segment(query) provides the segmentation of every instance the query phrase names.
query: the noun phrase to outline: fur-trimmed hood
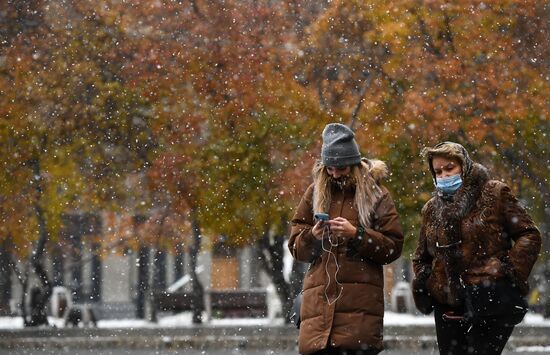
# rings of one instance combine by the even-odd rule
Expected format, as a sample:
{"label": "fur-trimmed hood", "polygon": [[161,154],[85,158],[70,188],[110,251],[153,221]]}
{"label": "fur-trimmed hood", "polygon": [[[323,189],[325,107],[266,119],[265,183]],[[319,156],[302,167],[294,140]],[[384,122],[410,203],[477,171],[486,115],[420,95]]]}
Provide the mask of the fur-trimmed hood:
{"label": "fur-trimmed hood", "polygon": [[[389,175],[389,171],[388,167],[386,163],[380,160],[376,159],[370,159],[363,157],[361,160],[361,164],[370,174],[375,181],[379,182],[384,179]],[[323,166],[322,161],[317,161],[313,169],[312,174],[314,181],[320,176],[318,175],[324,171],[318,168],[319,166]]]}
{"label": "fur-trimmed hood", "polygon": [[367,227],[371,225],[371,220],[375,205],[379,201],[383,194],[380,184],[381,180],[388,176],[388,169],[386,164],[379,160],[362,158],[360,164],[351,166],[351,170],[345,179],[350,183],[340,185],[336,187],[334,181],[326,171],[326,167],[320,160],[315,164],[312,171],[314,191],[313,192],[313,213],[326,212],[331,202],[331,197],[335,188],[355,190],[355,198],[354,203],[359,212],[359,219],[362,226]]}
{"label": "fur-trimmed hood", "polygon": [[383,161],[375,159],[370,160],[366,158],[361,158],[361,164],[366,167],[371,175],[375,181],[379,182],[384,179],[389,175],[389,170],[387,166]]}

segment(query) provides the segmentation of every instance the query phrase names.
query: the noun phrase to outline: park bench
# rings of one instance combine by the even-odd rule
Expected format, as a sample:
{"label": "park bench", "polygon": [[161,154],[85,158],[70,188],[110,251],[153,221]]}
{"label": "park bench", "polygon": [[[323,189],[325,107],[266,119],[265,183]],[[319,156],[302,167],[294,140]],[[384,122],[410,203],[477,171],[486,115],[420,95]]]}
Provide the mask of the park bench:
{"label": "park bench", "polygon": [[191,310],[191,302],[192,294],[188,293],[173,293],[159,292],[155,294],[155,299],[157,310],[164,311],[182,312]]}
{"label": "park bench", "polygon": [[[205,296],[205,305],[209,314],[214,318],[257,318],[266,317],[268,312],[267,307],[266,290],[209,290]],[[192,295],[189,293],[170,293],[160,292],[155,295],[155,301],[157,309],[163,311],[183,312],[191,310],[191,299]]]}
{"label": "park bench", "polygon": [[267,307],[266,290],[212,290],[209,295],[210,299],[210,310],[212,318],[257,318],[266,317],[268,311]]}

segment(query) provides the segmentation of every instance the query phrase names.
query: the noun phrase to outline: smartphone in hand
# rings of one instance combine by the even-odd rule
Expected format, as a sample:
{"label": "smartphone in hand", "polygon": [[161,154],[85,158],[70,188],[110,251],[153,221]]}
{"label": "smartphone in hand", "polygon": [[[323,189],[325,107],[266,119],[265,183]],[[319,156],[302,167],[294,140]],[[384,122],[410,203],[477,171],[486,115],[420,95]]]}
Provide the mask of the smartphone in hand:
{"label": "smartphone in hand", "polygon": [[318,221],[324,222],[329,220],[330,218],[328,214],[326,213],[315,213],[314,216],[314,218]]}

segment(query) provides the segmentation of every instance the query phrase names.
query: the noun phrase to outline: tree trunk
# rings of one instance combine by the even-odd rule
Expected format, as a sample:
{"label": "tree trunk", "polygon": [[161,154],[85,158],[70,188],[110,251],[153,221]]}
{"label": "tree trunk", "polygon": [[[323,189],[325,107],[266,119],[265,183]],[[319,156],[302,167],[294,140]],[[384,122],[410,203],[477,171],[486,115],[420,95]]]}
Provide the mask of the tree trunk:
{"label": "tree trunk", "polygon": [[198,278],[197,269],[198,256],[201,246],[201,233],[199,221],[194,209],[191,214],[191,218],[193,238],[193,244],[190,249],[190,274],[192,278],[192,284],[193,290],[191,302],[191,307],[193,315],[192,320],[193,324],[202,324],[202,314],[205,308],[204,299],[204,289]]}
{"label": "tree trunk", "polygon": [[[25,326],[34,326],[47,325],[48,323],[46,312],[46,307],[52,292],[52,285],[42,263],[42,257],[44,253],[46,244],[49,238],[49,234],[47,230],[46,223],[42,206],[42,196],[43,192],[41,184],[42,181],[40,163],[36,158],[28,162],[32,169],[34,178],[34,184],[36,192],[36,200],[34,205],[39,229],[39,236],[34,248],[29,259],[29,263],[32,267],[42,286],[35,286],[31,288],[30,318],[24,321]],[[28,292],[27,287],[24,287],[25,293]],[[26,286],[29,286],[27,278]],[[21,307],[25,307],[24,301]]]}
{"label": "tree trunk", "polygon": [[156,251],[155,263],[156,267],[155,266],[154,284],[156,291],[161,292],[166,290],[166,252],[161,250]]}
{"label": "tree trunk", "polygon": [[12,286],[11,288],[12,278],[12,272],[10,266],[10,253],[7,247],[7,240],[5,240],[0,248],[0,316],[5,316],[10,313],[9,304],[11,298]]}
{"label": "tree trunk", "polygon": [[274,284],[282,306],[282,311],[286,323],[290,323],[290,319],[288,316],[292,308],[293,300],[293,295],[290,284],[285,281],[283,272],[284,264],[284,248],[286,239],[281,235],[272,236],[270,232],[266,230],[257,245],[260,251],[260,261],[262,266],[271,279]]}
{"label": "tree trunk", "polygon": [[101,301],[101,295],[102,273],[100,251],[100,243],[93,243],[92,246],[91,269],[91,280],[90,301],[97,302]]}
{"label": "tree trunk", "polygon": [[20,301],[21,312],[22,318],[24,322],[24,326],[27,326],[27,310],[28,310],[26,301],[28,292],[27,290],[28,286],[29,274],[30,274],[29,269],[29,263],[26,263],[24,269],[23,273],[21,273],[19,279],[21,283],[22,289]]}
{"label": "tree trunk", "polygon": [[158,249],[158,242],[157,244],[157,248],[154,253],[154,259],[152,263],[152,271],[151,269],[152,277],[152,286],[149,293],[149,309],[148,320],[152,322],[157,322],[157,297],[156,297],[159,292],[165,292],[166,286],[166,270],[165,253]]}
{"label": "tree trunk", "polygon": [[153,260],[151,260],[149,267],[151,268],[150,270],[151,280],[149,280],[149,273],[147,278],[148,285],[147,292],[145,292],[145,319],[151,322],[157,322],[156,303],[156,293],[158,290],[155,283],[155,278],[157,274],[157,259],[156,261],[157,253],[156,248],[153,255]]}
{"label": "tree trunk", "polygon": [[70,221],[69,228],[69,242],[71,253],[70,276],[70,280],[68,285],[72,294],[73,301],[77,303],[83,301],[83,294],[82,290],[83,280],[82,249],[82,224],[83,220],[81,214],[72,214],[68,220]]}
{"label": "tree trunk", "polygon": [[137,284],[136,307],[136,317],[140,319],[144,319],[145,317],[146,293],[148,289],[149,273],[148,274],[149,266],[149,249],[145,246],[141,246],[139,250],[138,260],[137,265]]}
{"label": "tree trunk", "polygon": [[54,286],[64,286],[65,282],[64,281],[64,275],[65,261],[63,255],[62,248],[54,248],[51,254],[52,260],[52,269],[53,273],[52,278],[52,282]]}
{"label": "tree trunk", "polygon": [[46,310],[52,291],[52,287],[48,280],[47,275],[43,267],[42,263],[39,262],[33,265],[34,271],[42,282],[42,286],[33,286],[30,290],[30,318],[25,321],[25,327],[31,327],[44,325],[48,325],[47,314]]}
{"label": "tree trunk", "polygon": [[[542,250],[544,262],[543,275],[545,281],[548,286],[550,283],[550,240],[549,236],[550,228],[550,206],[547,205],[550,200],[544,197],[542,201],[542,206],[544,213],[543,221],[540,226],[542,237]],[[544,318],[550,318],[550,293],[548,289],[547,289],[544,295],[540,296],[544,298],[542,301],[544,306],[543,310],[543,314]]]}

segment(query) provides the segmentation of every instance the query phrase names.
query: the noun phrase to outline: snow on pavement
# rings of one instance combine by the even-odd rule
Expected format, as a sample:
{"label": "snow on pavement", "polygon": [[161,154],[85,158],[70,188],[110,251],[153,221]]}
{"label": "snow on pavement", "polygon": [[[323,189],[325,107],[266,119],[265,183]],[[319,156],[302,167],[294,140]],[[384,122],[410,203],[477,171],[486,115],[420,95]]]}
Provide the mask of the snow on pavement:
{"label": "snow on pavement", "polygon": [[[187,327],[192,326],[190,311],[183,313],[161,317],[157,323],[148,322],[144,320],[134,319],[98,320],[98,328],[146,328],[169,327]],[[224,319],[212,319],[203,325],[216,327],[231,326],[235,327],[242,326],[278,326],[283,325],[283,318],[228,318]],[[384,324],[388,326],[432,325],[434,324],[433,314],[428,316],[396,313],[388,311],[384,317]],[[544,319],[541,314],[528,313],[521,324],[531,326],[550,327],[550,319]],[[0,317],[0,329],[18,329],[23,328],[23,322],[21,317]],[[60,328],[64,325],[61,319],[49,317],[50,324]]]}

